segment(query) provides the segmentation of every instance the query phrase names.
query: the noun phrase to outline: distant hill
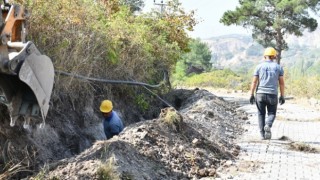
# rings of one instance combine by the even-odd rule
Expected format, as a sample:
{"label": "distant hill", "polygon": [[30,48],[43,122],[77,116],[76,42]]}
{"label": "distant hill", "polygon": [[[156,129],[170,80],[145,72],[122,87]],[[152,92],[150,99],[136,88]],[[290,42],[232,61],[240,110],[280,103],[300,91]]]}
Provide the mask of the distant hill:
{"label": "distant hill", "polygon": [[[212,62],[214,67],[221,68],[230,68],[237,71],[241,71],[245,72],[256,64],[263,60],[263,54],[264,48],[260,45],[255,42],[250,35],[232,34],[228,35],[220,36],[202,40],[208,44],[212,53]],[[286,67],[293,67],[301,61],[308,64],[308,66],[312,66],[320,61],[320,29],[318,28],[317,30],[311,33],[307,32],[301,37],[287,36],[286,40],[287,40],[289,46],[289,50],[283,52],[282,57],[281,64]]]}

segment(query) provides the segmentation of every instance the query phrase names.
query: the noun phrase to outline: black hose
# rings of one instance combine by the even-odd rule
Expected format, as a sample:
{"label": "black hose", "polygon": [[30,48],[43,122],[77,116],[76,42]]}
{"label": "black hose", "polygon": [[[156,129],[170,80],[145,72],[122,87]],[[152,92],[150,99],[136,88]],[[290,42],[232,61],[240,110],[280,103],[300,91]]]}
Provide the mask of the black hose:
{"label": "black hose", "polygon": [[[146,83],[140,82],[131,81],[115,80],[109,80],[105,79],[97,78],[88,77],[76,74],[74,74],[62,71],[56,70],[55,69],[55,73],[62,75],[74,77],[80,79],[84,79],[86,80],[99,82],[113,84],[119,84],[136,85],[143,86],[153,88],[157,88],[161,86],[162,84],[162,82],[159,82],[161,83],[155,85],[151,85]],[[166,77],[164,77],[164,80],[166,80]]]}
{"label": "black hose", "polygon": [[[173,107],[173,106],[163,99],[158,95],[149,89],[147,87],[143,86],[144,90],[145,88],[146,90],[157,98],[169,107]],[[164,78],[166,79],[166,71],[164,75],[165,77]],[[130,80],[135,81],[133,79]]]}

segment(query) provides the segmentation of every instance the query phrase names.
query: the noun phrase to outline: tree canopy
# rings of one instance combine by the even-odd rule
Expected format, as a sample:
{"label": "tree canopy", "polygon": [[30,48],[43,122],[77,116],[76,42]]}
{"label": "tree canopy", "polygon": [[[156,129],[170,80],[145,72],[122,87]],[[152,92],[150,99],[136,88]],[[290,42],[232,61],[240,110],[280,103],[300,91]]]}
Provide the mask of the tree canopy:
{"label": "tree canopy", "polygon": [[289,49],[284,37],[287,34],[298,36],[302,36],[305,29],[307,29],[311,32],[317,28],[318,25],[317,20],[310,16],[309,10],[313,10],[316,11],[319,5],[319,0],[239,0],[240,6],[233,10],[229,10],[225,12],[220,20],[220,22],[228,26],[231,25],[237,25],[252,29],[252,36],[257,42],[265,47],[272,46],[278,51],[278,58],[277,56],[278,63],[280,63],[282,50]]}
{"label": "tree canopy", "polygon": [[190,52],[183,54],[180,59],[177,63],[175,69],[174,77],[174,81],[181,81],[187,76],[185,75],[196,73],[201,73],[204,71],[210,71],[212,67],[211,58],[211,52],[207,44],[203,42],[202,43],[200,39],[192,39],[189,43],[188,47],[189,47]]}
{"label": "tree canopy", "polygon": [[182,56],[184,62],[190,66],[194,66],[198,67],[207,71],[211,70],[212,64],[210,61],[211,59],[211,52],[207,44],[203,42],[202,43],[200,39],[192,39],[189,44],[190,52]]}
{"label": "tree canopy", "polygon": [[141,11],[144,6],[144,1],[142,0],[120,0],[120,4],[122,5],[126,5],[130,7],[131,12],[140,11]]}

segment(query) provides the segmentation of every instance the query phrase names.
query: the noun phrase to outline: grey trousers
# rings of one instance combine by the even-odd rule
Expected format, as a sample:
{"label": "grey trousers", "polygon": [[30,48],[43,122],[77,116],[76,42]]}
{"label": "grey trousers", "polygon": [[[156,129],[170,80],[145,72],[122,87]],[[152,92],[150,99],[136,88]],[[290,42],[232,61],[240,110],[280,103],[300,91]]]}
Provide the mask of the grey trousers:
{"label": "grey trousers", "polygon": [[[263,138],[264,134],[265,134],[264,127],[266,124],[270,127],[272,127],[272,125],[275,119],[276,115],[278,100],[278,99],[277,95],[271,94],[256,94],[256,104],[258,111],[258,117],[260,133]],[[267,122],[266,120],[266,109],[268,113]]]}

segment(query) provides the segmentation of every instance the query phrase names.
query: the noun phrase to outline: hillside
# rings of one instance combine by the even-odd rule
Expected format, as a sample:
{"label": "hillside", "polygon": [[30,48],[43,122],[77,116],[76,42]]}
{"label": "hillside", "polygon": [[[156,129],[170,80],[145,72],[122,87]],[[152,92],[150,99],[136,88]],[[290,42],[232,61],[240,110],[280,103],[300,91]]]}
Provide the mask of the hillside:
{"label": "hillside", "polygon": [[[209,47],[212,52],[212,61],[215,67],[222,68],[228,67],[235,70],[239,71],[246,71],[251,68],[255,64],[259,62],[259,60],[263,58],[262,55],[264,48],[260,45],[255,42],[250,36],[246,35],[236,34],[231,34],[233,35],[228,35],[209,38],[202,41],[208,43]],[[317,29],[317,30],[311,33],[306,31],[302,37],[287,36],[286,40],[287,40],[289,46],[288,50],[283,52],[282,59],[282,65],[289,67],[292,67],[301,60],[313,62],[310,66],[319,61],[319,52],[320,28]]]}

